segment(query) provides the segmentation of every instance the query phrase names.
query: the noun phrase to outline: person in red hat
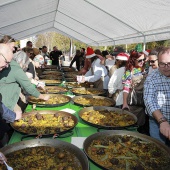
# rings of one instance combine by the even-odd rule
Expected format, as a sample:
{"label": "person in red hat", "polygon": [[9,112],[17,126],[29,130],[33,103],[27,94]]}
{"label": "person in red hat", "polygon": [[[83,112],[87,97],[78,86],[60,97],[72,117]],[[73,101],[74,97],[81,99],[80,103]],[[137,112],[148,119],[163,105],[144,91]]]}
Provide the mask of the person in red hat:
{"label": "person in red hat", "polygon": [[122,78],[125,72],[125,67],[129,57],[129,55],[125,53],[120,53],[116,56],[116,60],[115,67],[116,69],[110,79],[108,86],[109,98],[112,98],[116,103],[116,107],[121,108],[123,104],[123,89]]}
{"label": "person in red hat", "polygon": [[109,79],[108,73],[106,67],[100,63],[101,61],[95,53],[91,47],[88,47],[87,49],[86,58],[91,64],[91,66],[89,70],[85,75],[85,81],[90,82],[92,82],[93,83],[95,88],[106,89],[108,89],[108,85]]}

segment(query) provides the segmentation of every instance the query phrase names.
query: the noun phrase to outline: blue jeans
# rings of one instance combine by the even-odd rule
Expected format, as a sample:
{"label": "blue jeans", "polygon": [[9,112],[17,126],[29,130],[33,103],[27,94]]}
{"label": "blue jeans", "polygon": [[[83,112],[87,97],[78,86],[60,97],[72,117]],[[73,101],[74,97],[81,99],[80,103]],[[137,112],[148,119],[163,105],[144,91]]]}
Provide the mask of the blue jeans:
{"label": "blue jeans", "polygon": [[166,137],[160,133],[160,129],[159,125],[155,119],[151,117],[149,117],[149,126],[150,136],[164,143],[165,145],[166,141]]}

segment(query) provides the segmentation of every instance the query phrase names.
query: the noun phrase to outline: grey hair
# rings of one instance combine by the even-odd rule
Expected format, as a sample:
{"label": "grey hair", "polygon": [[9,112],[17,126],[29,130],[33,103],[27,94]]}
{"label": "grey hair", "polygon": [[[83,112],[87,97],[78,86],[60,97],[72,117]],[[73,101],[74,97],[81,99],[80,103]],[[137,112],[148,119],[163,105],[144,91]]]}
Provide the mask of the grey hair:
{"label": "grey hair", "polygon": [[25,52],[21,51],[20,51],[16,53],[15,52],[13,59],[15,61],[19,64],[22,64],[23,67],[22,68],[25,72],[28,67],[29,63],[30,63],[29,58]]}

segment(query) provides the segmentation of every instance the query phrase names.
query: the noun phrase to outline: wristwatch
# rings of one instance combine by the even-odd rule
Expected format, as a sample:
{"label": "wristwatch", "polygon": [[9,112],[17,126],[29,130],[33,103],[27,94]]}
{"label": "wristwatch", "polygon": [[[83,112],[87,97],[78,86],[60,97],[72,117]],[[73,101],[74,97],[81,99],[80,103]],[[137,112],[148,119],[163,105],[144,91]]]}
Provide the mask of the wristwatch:
{"label": "wristwatch", "polygon": [[159,119],[158,122],[160,124],[164,122],[167,122],[167,119],[164,117],[163,117]]}

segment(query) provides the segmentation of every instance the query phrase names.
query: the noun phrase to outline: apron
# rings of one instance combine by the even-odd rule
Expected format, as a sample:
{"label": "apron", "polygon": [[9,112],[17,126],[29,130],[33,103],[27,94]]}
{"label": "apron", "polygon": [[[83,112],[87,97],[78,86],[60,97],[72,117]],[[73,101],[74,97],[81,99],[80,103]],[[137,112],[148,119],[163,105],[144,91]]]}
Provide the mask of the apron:
{"label": "apron", "polygon": [[[103,76],[98,80],[94,82],[93,81],[94,88],[103,89],[104,78],[105,77],[108,75],[104,76],[103,78]],[[94,71],[92,67],[91,68],[92,75],[94,75]]]}
{"label": "apron", "polygon": [[[129,106],[130,110],[130,112],[134,114],[134,116],[135,114],[138,120],[137,123],[140,127],[141,126],[145,124],[145,118],[146,116],[145,111],[145,107],[139,106]],[[136,89],[135,90],[143,91],[145,78],[143,75],[138,75],[140,76],[132,76],[132,87]],[[130,98],[127,99],[130,100]],[[128,102],[129,104],[129,101]]]}

